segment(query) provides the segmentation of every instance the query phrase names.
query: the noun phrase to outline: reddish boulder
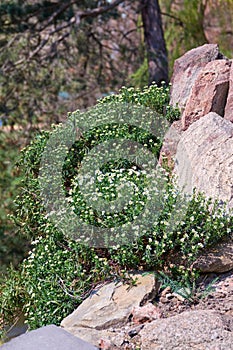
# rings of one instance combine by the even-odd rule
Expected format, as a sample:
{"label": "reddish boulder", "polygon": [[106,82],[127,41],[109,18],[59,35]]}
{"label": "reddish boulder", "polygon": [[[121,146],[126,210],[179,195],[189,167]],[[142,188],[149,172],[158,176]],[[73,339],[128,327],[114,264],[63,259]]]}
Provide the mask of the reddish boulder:
{"label": "reddish boulder", "polygon": [[229,85],[229,90],[228,94],[227,101],[224,114],[224,118],[233,122],[233,60],[231,60],[232,63],[230,72]]}
{"label": "reddish boulder", "polygon": [[197,78],[195,83],[193,87],[189,98],[186,105],[185,110],[182,116],[182,127],[185,131],[192,123],[196,121],[210,112],[214,112],[223,117],[228,94],[230,73],[231,61],[223,59],[221,60],[217,60],[207,63]]}
{"label": "reddish boulder", "polygon": [[205,44],[205,45],[192,49],[176,60],[174,65],[173,74],[171,80],[172,87],[171,88],[171,105],[175,105],[178,104],[178,106],[181,110],[183,112],[192,89],[197,77],[202,69],[208,62],[219,59],[223,59],[223,55],[220,52],[217,44]]}

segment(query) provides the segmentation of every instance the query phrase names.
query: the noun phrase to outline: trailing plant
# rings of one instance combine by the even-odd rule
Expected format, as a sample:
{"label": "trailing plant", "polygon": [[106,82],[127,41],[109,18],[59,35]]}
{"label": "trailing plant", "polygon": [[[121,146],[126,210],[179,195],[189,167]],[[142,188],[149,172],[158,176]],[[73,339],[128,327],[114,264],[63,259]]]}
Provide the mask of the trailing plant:
{"label": "trailing plant", "polygon": [[[6,322],[11,322],[13,316],[21,309],[31,329],[51,323],[57,324],[75,308],[95,285],[106,280],[124,277],[126,271],[136,270],[167,271],[173,279],[182,282],[194,279],[191,267],[194,260],[201,251],[225,236],[231,234],[233,221],[232,216],[227,214],[225,208],[195,192],[191,197],[184,196],[169,173],[163,169],[158,172],[157,183],[162,186],[154,189],[158,196],[159,210],[152,213],[150,224],[138,235],[138,226],[132,225],[133,240],[125,241],[123,233],[120,237],[103,237],[115,244],[105,244],[102,248],[88,245],[85,239],[77,236],[74,238],[61,229],[60,223],[49,219],[41,194],[41,185],[50,188],[50,182],[44,176],[42,184],[39,180],[39,174],[44,165],[40,163],[49,139],[55,135],[55,147],[49,152],[54,163],[60,151],[60,136],[64,135],[62,125],[58,125],[50,132],[41,132],[30,145],[22,151],[19,163],[23,170],[22,190],[16,201],[16,210],[13,218],[20,232],[31,238],[33,247],[17,273],[11,275],[0,285],[1,303],[0,310]],[[150,196],[147,190],[148,180],[146,173],[137,163],[126,160],[122,157],[103,162],[95,175],[95,181],[99,192],[111,206],[113,200],[119,195],[119,184],[132,182],[133,186],[132,198],[119,213],[98,212],[84,199],[77,176],[82,169],[82,162],[86,154],[107,140],[125,139],[142,144],[153,156],[158,156],[162,140],[137,126],[106,122],[82,132],[79,139],[68,148],[62,170],[62,183],[64,194],[64,204],[86,223],[96,227],[106,227],[110,229],[122,226],[128,222],[133,223],[150,201]],[[83,120],[87,122],[90,114],[98,119],[102,112],[106,112],[106,120],[110,120],[111,115],[117,113],[116,104],[130,107],[126,110],[130,113],[133,102],[137,111],[138,103],[156,110],[155,119],[166,110],[169,98],[167,89],[153,86],[142,91],[123,88],[119,95],[109,97],[99,102],[95,108],[87,112],[76,111],[69,115],[70,125],[79,125]],[[53,175],[52,179],[55,184],[59,179],[57,174],[48,168]],[[94,238],[96,232],[88,232],[88,238]],[[67,228],[72,228],[73,222],[69,220]],[[15,285],[20,292],[16,294]],[[69,139],[69,132],[64,134]],[[53,186],[51,191],[48,195],[53,194]],[[133,117],[133,113],[128,115]]]}
{"label": "trailing plant", "polygon": [[115,266],[110,264],[105,257],[101,258],[94,249],[90,249],[82,244],[77,244],[71,241],[67,241],[61,234],[53,230],[53,233],[48,233],[46,237],[38,236],[32,243],[32,248],[27,257],[22,264],[19,270],[9,269],[8,274],[2,282],[0,289],[1,300],[0,309],[3,320],[2,326],[8,324],[12,324],[17,316],[23,312],[25,319],[31,329],[35,329],[47,324],[59,324],[63,318],[73,311],[83,300],[88,294],[101,281],[112,280],[120,277],[121,273],[116,274],[114,270]]}

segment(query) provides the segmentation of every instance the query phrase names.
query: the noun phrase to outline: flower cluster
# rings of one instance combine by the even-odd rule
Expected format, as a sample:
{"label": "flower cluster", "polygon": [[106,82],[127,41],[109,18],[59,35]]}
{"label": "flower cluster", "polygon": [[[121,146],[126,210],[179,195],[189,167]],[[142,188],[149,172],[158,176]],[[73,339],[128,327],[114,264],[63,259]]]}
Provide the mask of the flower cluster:
{"label": "flower cluster", "polygon": [[178,108],[175,108],[169,105],[169,101],[170,99],[169,95],[170,89],[170,84],[168,87],[164,82],[160,88],[153,82],[149,87],[147,86],[142,89],[130,87],[128,88],[124,86],[120,89],[119,94],[115,95],[116,94],[110,95],[105,97],[99,101],[100,103],[119,102],[124,102],[131,103],[135,105],[142,105],[148,107],[153,110],[157,111],[158,113],[163,114],[168,121],[172,122],[180,118],[180,112]]}

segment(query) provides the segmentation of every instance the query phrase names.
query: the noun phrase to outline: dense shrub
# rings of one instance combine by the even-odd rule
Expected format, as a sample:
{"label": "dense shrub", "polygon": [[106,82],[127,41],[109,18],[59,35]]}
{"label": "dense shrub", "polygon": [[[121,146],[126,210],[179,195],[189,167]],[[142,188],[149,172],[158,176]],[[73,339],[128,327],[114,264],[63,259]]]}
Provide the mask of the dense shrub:
{"label": "dense shrub", "polygon": [[[33,142],[22,151],[20,164],[24,171],[21,194],[16,201],[16,214],[13,218],[19,229],[32,239],[32,250],[24,261],[19,272],[9,275],[9,279],[1,284],[1,310],[6,322],[10,322],[15,311],[22,309],[31,329],[50,323],[57,324],[79,304],[95,284],[106,279],[113,279],[126,276],[126,271],[137,270],[167,271],[173,278],[181,282],[195,278],[196,274],[191,268],[191,264],[199,252],[231,232],[232,224],[232,216],[226,214],[225,209],[204,198],[201,194],[195,193],[189,199],[180,193],[174,180],[166,170],[161,170],[163,185],[160,193],[162,210],[154,218],[153,224],[146,231],[131,242],[106,246],[102,248],[88,246],[83,241],[73,240],[59,230],[56,224],[49,220],[42,202],[38,177],[41,159],[46,143],[54,132],[59,133],[61,126],[56,126],[52,132],[43,132],[37,136]],[[132,201],[123,213],[111,215],[105,213],[100,215],[84,202],[76,177],[80,170],[83,157],[95,146],[107,139],[121,137],[142,143],[151,153],[158,155],[162,140],[153,136],[138,128],[126,125],[104,124],[89,130],[68,150],[62,173],[67,203],[85,221],[97,227],[103,224],[110,228],[124,223],[127,218],[131,221],[137,216],[149,199],[146,190],[147,180],[141,168],[123,159],[103,164],[96,179],[99,190],[109,203],[118,196],[114,186],[125,180],[134,182],[136,188]],[[115,102],[140,103],[155,109],[160,115],[169,110],[169,120],[175,111],[167,105],[169,100],[168,91],[164,87],[158,88],[154,85],[142,92],[124,88],[119,95],[106,98],[98,103],[96,111],[108,102],[112,112]],[[83,116],[82,112],[76,111],[69,116],[70,120],[77,119],[77,124]],[[179,256],[178,260],[172,258]]]}

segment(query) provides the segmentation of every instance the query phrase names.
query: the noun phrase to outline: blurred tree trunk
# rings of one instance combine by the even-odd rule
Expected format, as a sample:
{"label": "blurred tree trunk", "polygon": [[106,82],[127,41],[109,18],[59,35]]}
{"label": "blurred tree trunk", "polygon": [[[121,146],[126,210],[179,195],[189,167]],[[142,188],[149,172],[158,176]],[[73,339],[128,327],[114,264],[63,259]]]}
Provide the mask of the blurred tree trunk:
{"label": "blurred tree trunk", "polygon": [[142,9],[141,10],[144,32],[144,34],[147,51],[149,70],[149,85],[154,81],[159,85],[161,85],[161,82],[164,81],[168,84],[168,63],[167,52],[165,43],[161,17],[160,8],[158,0],[141,0]]}

